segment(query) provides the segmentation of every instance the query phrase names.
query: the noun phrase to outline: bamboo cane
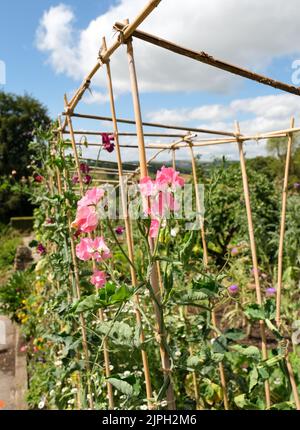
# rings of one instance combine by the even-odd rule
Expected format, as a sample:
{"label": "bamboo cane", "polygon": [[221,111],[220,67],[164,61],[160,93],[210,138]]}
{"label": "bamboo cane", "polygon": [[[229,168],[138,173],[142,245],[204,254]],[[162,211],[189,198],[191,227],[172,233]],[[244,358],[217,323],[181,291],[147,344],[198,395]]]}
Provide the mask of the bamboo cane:
{"label": "bamboo cane", "polygon": [[204,224],[201,219],[201,214],[202,210],[200,197],[198,187],[197,176],[197,172],[194,153],[192,144],[190,143],[189,145],[191,158],[192,170],[193,179],[195,192],[196,207],[198,215],[197,218],[199,220],[201,233],[201,237],[203,249],[203,262],[206,267],[208,264],[208,256],[206,240],[205,235]]}
{"label": "bamboo cane", "polygon": [[[162,367],[165,383],[168,384],[166,392],[167,401],[169,410],[174,410],[176,407],[174,392],[170,372],[171,374],[171,361],[168,350],[166,347],[167,337],[166,339],[167,334],[165,330],[163,316],[163,312],[161,308],[161,297],[159,285],[157,268],[156,264],[153,264],[151,275],[151,285],[156,299],[152,301],[156,318],[157,328],[157,339],[159,342]],[[139,157],[141,178],[145,177],[148,173],[147,164],[146,153],[144,145],[144,138],[141,114],[137,80],[132,43],[131,41],[127,41],[127,54],[130,78],[133,103],[139,148]],[[153,240],[149,239],[149,245],[153,250]]]}
{"label": "bamboo cane", "polygon": [[[205,234],[204,223],[201,219],[201,211],[202,213],[201,200],[199,194],[197,172],[195,158],[193,149],[193,145],[191,142],[189,145],[191,157],[192,167],[192,171],[195,193],[196,207],[197,209],[201,232],[201,238],[203,250],[203,262],[205,267],[207,267],[209,262],[208,259],[208,255],[206,239]],[[220,380],[222,388],[223,394],[224,409],[227,410],[229,409],[229,405],[227,391],[226,381],[224,367],[222,363],[219,363],[219,368]],[[212,319],[213,327],[217,327],[217,323],[216,319],[215,310],[213,309],[211,313]]]}
{"label": "bamboo cane", "polygon": [[[254,232],[250,199],[250,195],[248,181],[245,159],[243,148],[243,143],[239,139],[240,130],[238,122],[236,122],[236,140],[238,144],[239,153],[242,176],[245,203],[247,215],[250,244],[255,283],[256,293],[256,298],[257,304],[261,306],[262,304],[259,276],[258,273],[258,265]],[[265,329],[265,324],[263,320],[259,322],[260,327],[261,343],[262,353],[262,357],[265,361],[268,357]],[[265,393],[266,407],[269,409],[271,405],[270,390],[269,380],[265,380]]]}
{"label": "bamboo cane", "polygon": [[[199,139],[197,140],[193,139],[193,148],[198,147],[214,145],[225,144],[236,143],[236,138],[219,138],[215,139]],[[284,137],[286,137],[288,133],[281,133],[273,135],[267,133],[265,134],[259,134],[251,136],[242,136],[239,138],[241,142],[252,141],[257,142],[257,141],[271,138],[274,139]],[[171,149],[174,144],[172,143],[149,143],[144,147],[147,149]],[[138,145],[132,144],[120,144],[120,147],[129,148],[133,149],[138,148]],[[190,145],[182,139],[184,141],[181,143],[176,145],[176,148],[185,148]],[[97,147],[102,146],[102,143],[86,142],[87,146],[93,146]],[[84,146],[86,143],[80,142],[76,142],[76,146]],[[179,136],[186,137],[181,135]],[[65,144],[68,145],[68,143]]]}
{"label": "bamboo cane", "polygon": [[[80,372],[79,371],[76,377],[77,392],[76,397],[77,409],[80,410],[82,409],[81,396],[80,394],[82,385]],[[60,195],[62,195],[62,180],[59,168],[57,166],[56,171],[56,173],[57,187]],[[71,290],[72,294],[68,295],[68,303],[71,304],[72,302],[72,297],[78,298],[76,293],[75,297],[73,293],[73,288],[71,288]],[[73,283],[72,275],[70,272],[69,277],[69,281],[72,286]],[[56,149],[57,151],[60,147],[59,142],[57,140],[56,145]],[[92,391],[89,387],[88,390],[89,394],[92,394]],[[79,356],[78,351],[76,354],[78,360],[80,359]],[[68,218],[68,230],[69,228],[69,222],[70,220]]]}
{"label": "bamboo cane", "polygon": [[285,357],[285,360],[288,372],[292,390],[297,411],[298,410],[300,410],[300,402],[297,384],[296,385],[293,369],[291,363],[289,359],[288,352],[287,353]]}
{"label": "bamboo cane", "polygon": [[[76,135],[83,135],[100,136],[104,133],[111,135],[114,133],[111,131],[102,132],[90,130],[73,130],[73,134]],[[185,136],[183,134],[175,133],[145,133],[144,136],[149,137],[173,137],[171,138],[177,137],[181,137]],[[118,135],[121,136],[129,136],[134,137],[132,136],[137,136],[137,134],[133,132],[119,132]],[[70,134],[70,130],[66,130],[65,129],[64,134]]]}
{"label": "bamboo cane", "polygon": [[[195,370],[191,371],[192,375],[194,391],[196,406],[196,407],[200,409],[199,402],[199,394],[197,376]],[[176,156],[175,158],[176,149],[174,146],[172,149],[172,166],[174,170],[175,172],[176,170]],[[189,352],[190,356],[193,356],[193,349],[191,345],[189,347]],[[188,308],[186,308],[186,316],[188,313]],[[188,317],[187,319],[187,325],[188,323]]]}
{"label": "bamboo cane", "polygon": [[[73,129],[71,117],[67,115],[67,121],[70,132],[72,146],[79,183],[80,193],[82,197],[84,194],[84,189],[81,171],[80,168],[80,164],[78,156],[77,149],[75,143],[75,138],[73,133]],[[111,376],[110,368],[110,361],[108,347],[108,343],[106,337],[103,340],[103,352],[104,358],[105,374],[107,379]],[[107,380],[107,386],[109,405],[109,409],[114,409],[114,405],[113,392],[112,385]],[[99,310],[99,318],[102,323],[104,320],[104,314],[102,309]],[[96,264],[93,259],[93,270],[96,270]],[[65,102],[67,107],[67,100],[65,95]],[[90,238],[92,236],[89,234]],[[76,254],[75,257],[76,260]]]}
{"label": "bamboo cane", "polygon": [[[142,121],[143,126],[168,129],[181,130],[186,132],[188,131],[192,132],[212,134],[221,135],[226,135],[234,137],[234,133],[225,131],[205,129],[201,128],[187,127],[175,125],[161,124],[160,123],[148,122]],[[102,121],[108,121],[112,122],[113,121],[112,117],[100,116],[85,114],[76,113],[72,113],[71,116],[75,117],[80,118],[92,119]],[[130,124],[134,125],[136,121],[128,119],[116,118],[118,123]],[[62,114],[65,115],[65,113]]]}
{"label": "bamboo cane", "polygon": [[[287,198],[288,180],[290,163],[292,148],[293,139],[293,135],[290,134],[288,137],[288,141],[287,148],[285,168],[282,196],[281,224],[280,227],[279,250],[278,248],[278,274],[277,283],[276,306],[276,323],[279,328],[280,326],[281,314],[281,299],[282,281],[283,259],[283,254],[284,240],[285,230],[286,214]],[[294,126],[294,118],[291,118],[291,128],[295,127]]]}
{"label": "bamboo cane", "polygon": [[175,151],[176,153],[175,149],[172,149],[172,166],[175,171],[176,169],[176,162]]}
{"label": "bamboo cane", "polygon": [[[80,300],[81,296],[79,276],[77,261],[76,256],[75,245],[72,232],[71,223],[70,213],[71,212],[67,211],[67,217],[69,234],[71,249],[71,255],[73,267],[73,272],[75,284],[76,299]],[[89,355],[87,341],[87,332],[85,318],[81,312],[79,316],[80,321],[80,325],[82,336],[82,342],[86,368],[89,376],[90,372]],[[92,391],[90,381],[88,376],[87,379],[87,384],[89,397],[88,402],[91,409],[95,406],[93,404]],[[65,193],[67,190],[67,173],[68,172],[64,171],[64,187]],[[60,181],[61,183],[61,176]]]}
{"label": "bamboo cane", "polygon": [[123,42],[131,36],[133,32],[147,17],[159,4],[162,0],[150,0],[142,10],[135,18],[130,25],[129,24],[120,35],[120,36],[105,52],[102,57],[88,74],[83,81],[81,85],[75,93],[70,102],[68,108],[68,113],[72,113],[85,92],[89,87],[90,82],[92,78],[96,73],[104,62],[121,46]]}
{"label": "bamboo cane", "polygon": [[[137,277],[134,267],[134,250],[130,219],[128,213],[126,194],[124,187],[123,175],[124,175],[120,148],[119,143],[118,123],[117,123],[115,106],[111,72],[109,60],[106,62],[107,84],[109,92],[110,105],[114,131],[115,141],[115,146],[117,158],[119,179],[120,194],[121,198],[123,215],[125,225],[125,229],[129,260],[131,260],[130,269],[132,285],[136,288],[138,286]],[[152,392],[151,379],[147,352],[143,348],[141,352],[144,371],[147,401],[150,410],[152,407]],[[140,328],[140,341],[143,345],[145,341],[145,337],[143,329],[141,314],[139,310],[139,295],[135,294],[134,298],[136,306],[135,311],[136,319],[137,323]],[[105,37],[102,41],[104,50],[107,50]]]}
{"label": "bamboo cane", "polygon": [[[282,204],[281,217],[280,234],[278,256],[278,275],[277,282],[276,305],[276,324],[278,328],[280,328],[281,320],[281,298],[282,282],[283,260],[283,256],[284,240],[285,230],[286,216],[287,198],[288,184],[289,170],[292,150],[293,138],[293,134],[289,134],[288,137],[287,149],[286,158],[284,178],[282,196]],[[294,398],[297,410],[300,410],[300,402],[298,390],[296,385],[295,380],[293,369],[288,356],[288,351],[285,358],[285,359]],[[291,121],[291,128],[294,128],[294,119],[292,116]]]}
{"label": "bamboo cane", "polygon": [[[300,96],[300,88],[278,81],[266,76],[261,75],[240,67],[215,58],[206,52],[200,51],[195,51],[178,45],[174,43],[151,34],[139,30],[135,30],[130,34],[133,36],[147,42],[178,54],[217,68],[228,72],[260,83],[269,86],[279,89],[283,91]],[[117,22],[114,26],[115,29],[121,31],[125,28],[125,24]]]}

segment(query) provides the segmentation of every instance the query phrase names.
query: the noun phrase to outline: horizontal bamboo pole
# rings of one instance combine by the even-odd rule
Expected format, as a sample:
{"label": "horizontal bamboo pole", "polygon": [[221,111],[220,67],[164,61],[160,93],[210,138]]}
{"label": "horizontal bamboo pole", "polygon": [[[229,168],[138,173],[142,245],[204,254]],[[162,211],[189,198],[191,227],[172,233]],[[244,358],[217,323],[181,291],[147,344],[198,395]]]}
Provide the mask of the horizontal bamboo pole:
{"label": "horizontal bamboo pole", "polygon": [[[104,183],[110,183],[114,184],[115,183],[119,183],[119,180],[107,179],[93,179],[93,182]],[[132,182],[128,182],[129,185]]]}
{"label": "horizontal bamboo pole", "polygon": [[[94,166],[96,167],[89,167],[89,173],[102,173],[106,174],[108,171],[108,173],[117,174],[118,172],[118,170],[117,169],[109,168],[103,168],[99,166],[100,167]],[[133,170],[126,170],[124,168],[123,172],[126,174],[127,173],[132,173]],[[73,172],[74,171],[75,173],[75,169],[72,169],[69,171]]]}
{"label": "horizontal bamboo pole", "polygon": [[[236,142],[236,138],[203,139],[199,140],[195,140],[189,137],[192,141],[194,147],[201,146],[216,145],[221,144],[234,143]],[[258,135],[240,136],[238,139],[244,142],[247,141],[256,141],[263,140],[271,138],[279,138],[286,137],[288,133],[274,134],[265,133],[267,134]],[[159,149],[163,148],[168,149],[178,149],[184,147],[189,147],[189,144],[183,141],[180,143],[150,143],[144,147],[147,149]],[[130,148],[134,149],[138,147],[137,145],[132,145],[130,144],[126,145],[124,144],[119,147]],[[87,143],[88,146],[101,146],[103,143]],[[84,144],[76,141],[76,145],[80,146],[84,146]]]}
{"label": "horizontal bamboo pole", "polygon": [[[79,142],[74,143],[78,146],[84,146],[86,145],[88,147],[97,147],[102,146],[102,143],[91,143],[87,142],[83,143]],[[128,148],[135,149],[139,147],[137,145],[123,144],[118,145],[122,148]],[[148,148],[151,149],[153,149],[153,146],[152,146]],[[70,145],[67,143],[65,143],[65,145]]]}
{"label": "horizontal bamboo pole", "polygon": [[[225,131],[217,130],[213,130],[201,128],[197,128],[186,126],[181,126],[151,122],[147,122],[143,121],[143,126],[155,127],[157,128],[172,129],[177,130],[188,131],[200,133],[220,135],[229,136],[234,136],[234,133]],[[91,119],[102,121],[107,121],[112,122],[112,117],[84,114],[76,113],[72,113],[72,117]],[[135,125],[135,120],[117,118],[118,123],[130,124]],[[65,112],[61,114],[66,115]]]}
{"label": "horizontal bamboo pole", "polygon": [[[155,133],[145,133],[144,135],[148,137],[173,137],[171,138],[178,137],[184,137],[184,135],[182,134],[168,133],[169,134]],[[73,131],[74,135],[93,135],[98,136],[102,135],[102,132],[85,130],[81,131],[82,130],[75,130]],[[133,132],[120,132],[119,131],[118,136],[137,136],[137,134]],[[69,134],[71,133],[67,130],[66,130],[62,133],[65,134]],[[115,133],[111,132],[104,132],[109,135],[113,135]],[[84,144],[83,142],[82,145]]]}
{"label": "horizontal bamboo pole", "polygon": [[269,137],[279,137],[276,135],[281,134],[288,134],[300,132],[300,127],[291,127],[286,129],[274,131],[273,132],[265,133]]}
{"label": "horizontal bamboo pole", "polygon": [[[165,149],[173,149],[172,146],[172,144],[148,144],[150,145],[145,145],[145,148],[148,149],[161,149],[162,147]],[[121,148],[136,149],[139,147],[137,145],[125,144],[121,144],[119,145]],[[87,143],[87,146],[96,147],[102,146],[102,143]],[[84,144],[79,142],[74,143],[78,146],[84,146]],[[231,138],[230,142],[234,141]],[[70,144],[66,143],[65,143],[66,146]],[[178,148],[174,148],[175,150]]]}
{"label": "horizontal bamboo pole", "polygon": [[[223,61],[215,58],[204,51],[195,51],[178,45],[172,42],[139,30],[135,30],[131,35],[144,41],[186,57],[190,58],[203,63],[228,72],[240,76],[283,91],[300,96],[300,88],[275,80],[271,78]],[[125,27],[123,23],[116,22],[114,26],[115,29],[122,31]]]}
{"label": "horizontal bamboo pole", "polygon": [[100,60],[95,65],[85,78],[81,85],[75,93],[68,105],[66,110],[68,114],[72,113],[85,92],[89,87],[91,80],[98,70],[125,41],[130,38],[133,32],[147,17],[159,4],[162,0],[150,0],[140,13],[136,17],[124,30],[121,37],[120,37],[107,49],[105,53],[102,53]]}

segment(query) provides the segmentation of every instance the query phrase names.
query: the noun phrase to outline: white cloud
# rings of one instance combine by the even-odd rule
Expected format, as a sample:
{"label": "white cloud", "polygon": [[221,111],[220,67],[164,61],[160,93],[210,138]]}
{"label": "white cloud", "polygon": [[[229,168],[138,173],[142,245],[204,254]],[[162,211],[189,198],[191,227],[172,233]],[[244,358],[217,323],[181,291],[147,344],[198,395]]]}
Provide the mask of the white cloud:
{"label": "white cloud", "polygon": [[252,98],[238,99],[232,101],[228,104],[223,104],[205,105],[196,108],[166,109],[148,113],[147,118],[152,121],[158,122],[175,123],[186,123],[205,128],[209,128],[217,130],[232,130],[234,120],[247,116],[247,119],[243,119],[240,124],[244,134],[253,134],[289,127],[289,117],[298,115],[300,110],[300,98],[289,94],[278,94],[280,95],[262,96]]}
{"label": "white cloud", "polygon": [[[262,71],[276,58],[300,53],[299,36],[299,26],[300,10],[298,0],[253,0],[249,1],[227,0],[186,0],[164,0],[143,23],[140,28],[196,50],[203,50],[219,58],[247,67]],[[63,4],[51,8],[43,14],[37,33],[37,45],[40,50],[47,53],[49,62],[57,73],[62,73],[80,81],[95,63],[101,42],[101,36],[106,34],[108,46],[112,41],[113,33],[112,28],[113,22],[128,18],[133,19],[145,4],[145,0],[121,0],[103,14],[90,22],[85,29],[76,28],[74,13],[70,7]],[[173,91],[184,90],[189,91],[198,90],[226,92],[234,85],[238,85],[242,82],[241,78],[233,77],[227,73],[213,69],[207,66],[179,56],[135,39],[134,44],[141,91]],[[125,49],[120,48],[113,56],[112,67],[115,89],[118,93],[127,91],[129,86]],[[105,74],[99,73],[93,84],[105,87]]]}
{"label": "white cloud", "polygon": [[99,92],[101,91],[96,91],[92,90],[94,91],[87,91],[85,94],[83,99],[84,103],[88,104],[92,104],[96,103],[100,104],[107,103],[105,102],[109,101],[109,96],[107,93]]}
{"label": "white cloud", "polygon": [[[170,123],[186,124],[187,130],[189,126],[217,130],[234,131],[234,120],[242,118],[239,122],[241,134],[254,136],[258,134],[288,128],[290,127],[290,118],[294,115],[297,126],[297,117],[299,117],[300,105],[300,98],[294,96],[290,94],[278,94],[280,95],[264,96],[234,100],[227,104],[204,105],[198,108],[162,109],[159,111],[148,113],[147,119],[152,121]],[[217,156],[226,155],[230,158],[237,158],[238,154],[235,144],[221,144],[223,145],[202,147],[196,150],[202,154],[204,159],[213,158]],[[266,153],[265,148],[265,141],[259,141],[259,143],[252,141],[246,144],[247,155],[252,157],[259,154],[263,155]],[[178,152],[179,159],[186,158],[187,154],[185,150]],[[199,138],[208,138],[207,134],[203,135],[198,135]]]}

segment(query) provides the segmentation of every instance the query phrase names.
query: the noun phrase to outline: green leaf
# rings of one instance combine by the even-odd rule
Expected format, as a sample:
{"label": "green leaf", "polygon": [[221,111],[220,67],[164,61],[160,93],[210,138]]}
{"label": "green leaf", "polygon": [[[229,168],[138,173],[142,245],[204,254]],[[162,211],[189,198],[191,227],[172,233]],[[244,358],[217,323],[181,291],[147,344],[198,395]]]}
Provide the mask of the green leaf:
{"label": "green leaf", "polygon": [[272,367],[284,359],[284,355],[279,355],[281,354],[274,356],[265,361],[263,361],[263,366],[270,367]]}
{"label": "green leaf", "polygon": [[212,345],[212,350],[214,353],[218,353],[223,354],[228,351],[227,344],[227,340],[225,336],[223,334],[215,339]]}
{"label": "green leaf", "polygon": [[169,294],[173,287],[173,265],[167,265],[166,269],[164,273],[163,280],[164,287],[166,292]]}
{"label": "green leaf", "polygon": [[76,303],[76,313],[81,313],[90,310],[94,310],[100,307],[99,301],[98,300],[98,296],[95,294],[88,296],[82,300]]}
{"label": "green leaf", "polygon": [[97,293],[86,297],[81,300],[73,305],[75,312],[78,313],[84,312],[90,310],[94,311],[102,307],[106,307],[120,303],[121,303],[129,299],[133,295],[134,290],[125,285],[118,287],[112,282],[108,282],[105,287],[100,289]]}
{"label": "green leaf", "polygon": [[198,364],[200,364],[200,360],[198,356],[189,356],[187,360],[187,366],[193,369],[197,367]]}
{"label": "green leaf", "polygon": [[129,347],[133,347],[133,330],[130,325],[124,322],[118,321],[114,321],[113,326],[111,322],[103,322],[99,325],[97,330],[105,336],[108,336],[115,345],[125,345]]}
{"label": "green leaf", "polygon": [[233,328],[231,329],[226,330],[223,334],[226,338],[226,339],[233,340],[239,340],[244,339],[246,335],[245,334],[243,331],[238,329]]}
{"label": "green leaf", "polygon": [[258,377],[259,377],[258,371],[256,367],[255,367],[250,371],[249,376],[249,393],[251,392],[253,388],[257,385],[258,381]]}
{"label": "green leaf", "polygon": [[272,405],[270,409],[273,410],[294,410],[296,409],[294,403],[287,401],[288,402],[283,402]]}
{"label": "green leaf", "polygon": [[263,380],[267,380],[269,377],[270,376],[268,371],[263,367],[259,367],[258,365],[258,372],[260,376]]}
{"label": "green leaf", "polygon": [[259,350],[257,347],[253,346],[246,346],[238,345],[234,345],[230,348],[241,354],[247,357],[252,358],[259,360],[261,355]]}
{"label": "green leaf", "polygon": [[119,303],[125,301],[129,299],[133,293],[133,289],[126,286],[127,285],[123,285],[116,290],[116,291],[111,297],[110,303],[113,304]]}
{"label": "green leaf", "polygon": [[179,254],[179,260],[183,262],[183,264],[186,264],[190,258],[191,252],[192,249],[196,240],[196,236],[195,231],[192,231],[186,241],[180,249]]}
{"label": "green leaf", "polygon": [[127,395],[128,397],[133,395],[133,387],[127,382],[119,379],[113,378],[108,378],[108,382],[113,386],[119,391],[123,394]]}
{"label": "green leaf", "polygon": [[270,299],[267,299],[264,305],[265,313],[265,317],[270,320],[271,320],[275,319],[276,315],[276,305],[274,300]]}
{"label": "green leaf", "polygon": [[195,281],[194,279],[192,283],[193,291],[195,292],[199,292],[204,294],[208,297],[211,297],[218,293],[220,286],[214,279],[210,278],[205,278]]}
{"label": "green leaf", "polygon": [[283,337],[280,333],[275,325],[267,318],[265,321],[267,326],[272,332],[276,337],[276,338],[280,340],[284,338]]}
{"label": "green leaf", "polygon": [[249,401],[250,400],[246,399],[246,395],[245,394],[241,394],[235,397],[234,396],[234,401],[237,407],[241,409],[246,409],[250,410],[257,409],[257,406]]}
{"label": "green leaf", "polygon": [[256,320],[264,320],[265,318],[265,313],[263,307],[258,305],[259,304],[250,304],[245,308],[244,312],[249,319]]}

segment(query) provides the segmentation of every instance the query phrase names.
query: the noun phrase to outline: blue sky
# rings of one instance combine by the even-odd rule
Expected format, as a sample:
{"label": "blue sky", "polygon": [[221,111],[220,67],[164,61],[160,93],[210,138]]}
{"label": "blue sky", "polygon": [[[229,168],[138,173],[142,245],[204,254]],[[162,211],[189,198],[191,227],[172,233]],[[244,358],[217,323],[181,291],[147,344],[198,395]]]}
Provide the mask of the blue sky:
{"label": "blue sky", "polygon": [[[102,35],[106,33],[108,45],[114,36],[111,30],[114,20],[128,17],[133,18],[145,4],[145,0],[67,0],[63,1],[43,0],[10,0],[1,5],[0,58],[6,65],[6,84],[1,87],[6,91],[22,94],[26,92],[37,98],[47,106],[53,119],[63,110],[63,93],[72,94],[96,59],[95,53]],[[137,69],[139,74],[143,115],[145,119],[171,123],[180,122],[189,125],[232,129],[233,119],[238,119],[248,133],[272,130],[286,125],[291,114],[296,115],[300,112],[300,104],[296,96],[291,97],[271,88],[238,78],[234,79],[226,73],[218,73],[201,64],[193,64],[187,59],[176,59],[173,54],[135,42]],[[291,0],[288,5],[282,0],[254,0],[250,3],[233,0],[226,2],[219,0],[187,0],[184,4],[178,0],[163,0],[161,4],[147,20],[142,28],[192,48],[207,51],[218,57],[258,71],[288,83],[292,83],[292,62],[300,57],[299,38],[300,34],[299,25],[300,11],[296,0]],[[112,62],[112,69],[116,84],[115,89],[118,114],[124,117],[133,117],[124,49]],[[104,78],[101,74],[93,84],[92,89],[95,99],[94,103],[81,103],[79,111],[92,113],[109,114],[109,107],[105,97]],[[38,46],[36,34],[38,27],[42,28],[42,35],[39,42],[43,41],[43,47]],[[71,35],[64,50],[63,43],[64,38],[63,29]],[[55,18],[61,18],[63,25],[55,25]],[[56,12],[42,20],[49,11]],[[182,24],[192,18],[189,26]],[[65,66],[58,72],[58,68],[65,62]],[[164,20],[164,16],[171,16],[169,21]]]}
{"label": "blue sky", "polygon": [[[59,5],[61,1],[45,0],[41,1],[37,0],[12,0],[3,2],[0,7],[1,15],[0,40],[0,59],[6,63],[6,85],[1,87],[6,91],[21,94],[26,92],[40,99],[49,109],[50,114],[56,116],[62,108],[62,99],[64,92],[76,87],[73,81],[63,75],[57,75],[47,62],[47,57],[36,48],[36,31],[43,12],[53,6]],[[80,28],[86,26],[93,17],[107,9],[113,2],[110,0],[87,0],[85,1],[75,0],[68,2],[73,7],[76,14],[77,24]]]}

